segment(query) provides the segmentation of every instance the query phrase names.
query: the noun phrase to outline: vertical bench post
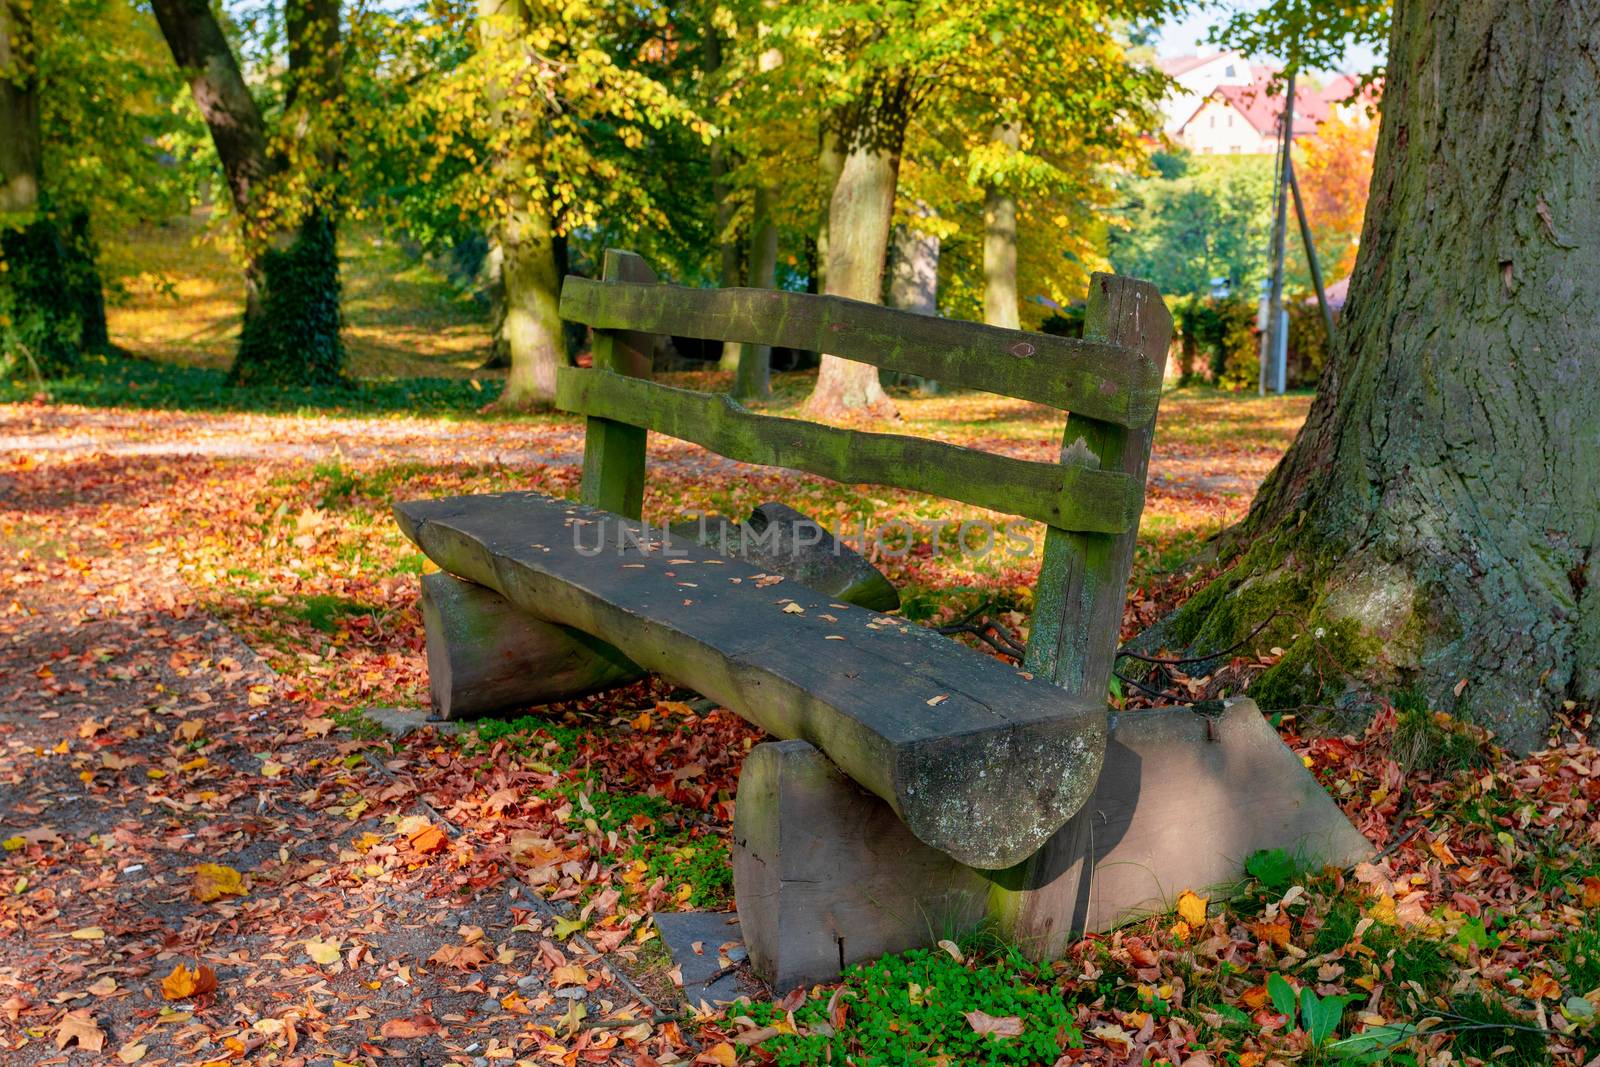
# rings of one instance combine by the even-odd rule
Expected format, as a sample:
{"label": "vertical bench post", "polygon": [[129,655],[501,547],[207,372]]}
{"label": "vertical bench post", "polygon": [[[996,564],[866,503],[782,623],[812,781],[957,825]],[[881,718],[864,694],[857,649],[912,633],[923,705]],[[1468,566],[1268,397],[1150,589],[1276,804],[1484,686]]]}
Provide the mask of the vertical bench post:
{"label": "vertical bench post", "polygon": [[[1081,699],[1106,701],[1124,612],[1126,588],[1138,536],[1138,522],[1120,535],[1082,534],[1047,528],[1044,555],[1037,585],[1024,667]],[[1002,929],[1029,952],[1042,957],[1057,952],[1071,932],[1062,920],[1074,913],[1068,904],[1079,895],[1080,881],[1091,872],[1092,812],[1086,810],[1069,822],[1031,860],[993,877],[989,910]],[[1091,278],[1083,337],[1136,347],[1156,366],[1158,383],[1164,373],[1173,322],[1156,288],[1147,282],[1097,273]],[[1129,473],[1144,487],[1156,419],[1135,430],[1073,414],[1066,420],[1061,461]]]}
{"label": "vertical bench post", "polygon": [[[643,428],[603,418],[588,417],[580,494],[581,502],[633,519],[641,519],[645,471],[647,431]],[[651,376],[653,336],[636,332],[595,329],[593,337],[593,367],[644,379]],[[626,251],[607,249],[604,254],[602,280],[653,283],[658,279],[643,258]]]}

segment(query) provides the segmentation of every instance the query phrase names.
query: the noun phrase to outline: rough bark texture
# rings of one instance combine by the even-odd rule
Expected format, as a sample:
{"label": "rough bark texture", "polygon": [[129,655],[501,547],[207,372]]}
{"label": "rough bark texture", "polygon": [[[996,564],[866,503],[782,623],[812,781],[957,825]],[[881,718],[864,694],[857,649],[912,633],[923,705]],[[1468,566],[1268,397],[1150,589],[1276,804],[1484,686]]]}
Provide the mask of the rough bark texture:
{"label": "rough bark texture", "polygon": [[[189,81],[192,96],[217,150],[233,206],[243,223],[246,253],[246,305],[239,350],[231,375],[235,382],[327,383],[339,380],[343,369],[336,234],[332,217],[314,206],[292,218],[279,207],[268,213],[261,195],[267,183],[284,171],[287,161],[270,151],[266,123],[207,0],[152,0],[153,11],[174,59]],[[291,99],[301,116],[333,105],[339,93],[339,66],[336,56],[339,29],[337,0],[294,0],[286,6],[286,26],[291,32]]]}
{"label": "rough bark texture", "polygon": [[[883,85],[853,114],[841,119],[843,164],[829,204],[824,293],[881,304],[884,272],[891,227],[905,125],[907,88]],[[882,389],[876,368],[823,354],[817,383],[806,408],[811,415],[834,417],[854,412],[894,416],[894,405]]]}
{"label": "rough bark texture", "polygon": [[38,206],[41,147],[37,78],[33,73],[32,5],[21,0],[0,0],[0,213],[32,212]]}
{"label": "rough bark texture", "polygon": [[[937,315],[937,291],[940,238],[924,233],[910,225],[896,226],[894,233],[889,286],[889,302],[891,306],[925,315]],[[940,388],[936,379],[904,375],[903,379],[916,385],[919,391],[926,395],[936,394]]]}
{"label": "rough bark texture", "polygon": [[[1017,228],[1015,199],[1001,184],[991,184],[986,190],[984,213],[984,320],[987,324],[1013,329],[1020,329],[1017,280]],[[1014,123],[997,123],[991,135],[993,140],[1015,153],[1019,146],[1019,130]]]}
{"label": "rough bark texture", "polygon": [[1600,121],[1600,16],[1586,0],[1469,0],[1396,4],[1373,187],[1341,337],[1304,428],[1229,542],[1235,565],[1169,621],[1166,638],[1208,649],[1284,607],[1298,617],[1265,633],[1261,645],[1281,644],[1289,653],[1253,690],[1265,705],[1327,701],[1352,678],[1384,690],[1417,689],[1437,708],[1476,717],[1519,749],[1537,745],[1561,700],[1600,697],[1600,598],[1594,595],[1600,475],[1595,458],[1600,419]]}
{"label": "rough bark texture", "polygon": [[[730,154],[722,139],[711,142],[709,159],[719,248],[719,284],[723,289],[741,285],[741,253],[736,233],[732,232],[736,206],[732,198],[727,177]],[[713,30],[708,32],[705,39],[707,76],[714,76],[722,64],[722,43],[717,33]],[[724,342],[719,360],[719,369],[736,373],[741,363],[741,346],[734,342]]]}
{"label": "rough bark texture", "polygon": [[[763,184],[755,192],[752,224],[749,272],[749,287],[770,289],[776,287],[776,268],[778,245],[778,230],[772,210],[773,189]],[[734,391],[735,397],[743,400],[768,398],[770,392],[771,346],[745,343],[740,345],[740,355]]]}
{"label": "rough bark texture", "polygon": [[[497,406],[525,409],[549,409],[554,399],[556,369],[566,363],[563,329],[558,310],[560,282],[556,253],[556,225],[548,204],[517,191],[508,196],[509,207],[490,239],[500,247],[505,316],[497,342],[505,347],[511,369]],[[477,8],[482,47],[489,52],[515,48],[518,29],[525,26],[529,11],[520,0],[478,0]],[[489,110],[498,122],[504,122],[505,87],[492,81],[485,89]],[[525,162],[501,156],[492,163],[508,175],[507,187],[516,191]]]}

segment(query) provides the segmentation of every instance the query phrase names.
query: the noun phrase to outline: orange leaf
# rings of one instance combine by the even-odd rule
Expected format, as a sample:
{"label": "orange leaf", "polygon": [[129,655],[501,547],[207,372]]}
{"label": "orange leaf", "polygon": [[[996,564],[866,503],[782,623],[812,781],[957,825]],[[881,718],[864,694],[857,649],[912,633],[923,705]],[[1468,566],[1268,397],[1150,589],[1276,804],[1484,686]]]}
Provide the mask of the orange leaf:
{"label": "orange leaf", "polygon": [[974,1010],[965,1013],[965,1017],[974,1031],[980,1034],[987,1034],[999,1037],[1017,1037],[1023,1033],[1023,1021],[1017,1016],[996,1017]]}
{"label": "orange leaf", "polygon": [[478,944],[470,945],[444,945],[431,956],[428,962],[435,963],[461,971],[471,970],[490,962],[490,957]]}
{"label": "orange leaf", "polygon": [[55,1031],[55,1043],[59,1049],[65,1049],[74,1042],[80,1050],[94,1052],[102,1051],[106,1036],[88,1009],[80,1009],[66,1013]]}
{"label": "orange leaf", "polygon": [[429,824],[411,832],[408,836],[409,843],[414,850],[420,853],[427,854],[442,850],[448,846],[448,839],[443,832],[433,825]]}
{"label": "orange leaf", "polygon": [[1245,989],[1241,994],[1240,999],[1245,1006],[1253,1011],[1263,1007],[1269,1002],[1269,994],[1265,985],[1258,985]]}
{"label": "orange leaf", "polygon": [[1291,930],[1287,918],[1281,917],[1271,922],[1260,922],[1249,924],[1249,929],[1253,935],[1261,941],[1279,948],[1285,948],[1289,945]]}
{"label": "orange leaf", "polygon": [[1583,907],[1588,908],[1600,907],[1600,877],[1594,876],[1584,876],[1581,902]]}
{"label": "orange leaf", "polygon": [[414,1017],[390,1019],[381,1026],[380,1033],[384,1038],[401,1039],[423,1038],[439,1032],[442,1028],[441,1024],[431,1016],[418,1014]]}
{"label": "orange leaf", "polygon": [[215,973],[210,967],[202,964],[193,971],[181,962],[161,981],[160,986],[164,999],[172,1001],[182,1000],[215,992],[217,985]]}

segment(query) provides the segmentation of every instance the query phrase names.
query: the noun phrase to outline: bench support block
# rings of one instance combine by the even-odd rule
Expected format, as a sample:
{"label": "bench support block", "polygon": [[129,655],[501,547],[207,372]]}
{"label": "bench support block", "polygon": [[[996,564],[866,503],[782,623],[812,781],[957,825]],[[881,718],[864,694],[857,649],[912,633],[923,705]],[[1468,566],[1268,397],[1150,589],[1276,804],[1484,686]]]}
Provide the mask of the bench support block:
{"label": "bench support block", "polygon": [[1095,795],[1032,859],[1005,872],[976,872],[915,840],[882,802],[858,789],[804,741],[761,745],[751,752],[741,777],[734,836],[734,877],[741,924],[756,972],[778,989],[829,979],[845,964],[933,942],[976,924],[987,913],[1032,956],[1057,958],[1080,932],[1105,930],[1147,914],[1169,911],[1184,889],[1218,897],[1242,877],[1244,859],[1260,849],[1283,848],[1308,860],[1346,866],[1370,857],[1372,849],[1249,700],[1236,700],[1212,723],[1186,708],[1135,712],[1118,717]]}
{"label": "bench support block", "polygon": [[576,698],[633,681],[645,673],[613,647],[576,630],[538,620],[519,609],[495,591],[441,572],[423,576],[421,602],[424,621],[431,704],[437,717],[449,721],[507,714],[541,704]]}
{"label": "bench support block", "polygon": [[857,786],[818,750],[802,739],[758,744],[745,759],[739,782],[734,827],[733,869],[740,926],[755,972],[779,991],[834,978],[845,965],[928,944],[971,927],[983,916],[987,879],[919,841],[885,802]]}

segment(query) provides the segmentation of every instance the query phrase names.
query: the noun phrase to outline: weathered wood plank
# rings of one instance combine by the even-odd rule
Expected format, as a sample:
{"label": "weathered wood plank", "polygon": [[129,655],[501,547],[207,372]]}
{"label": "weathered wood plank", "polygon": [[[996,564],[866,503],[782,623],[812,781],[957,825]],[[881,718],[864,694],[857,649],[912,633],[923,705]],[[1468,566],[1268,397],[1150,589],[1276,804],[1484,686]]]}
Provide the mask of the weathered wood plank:
{"label": "weathered wood plank", "polygon": [[1032,854],[1087,798],[1098,775],[1106,718],[1103,702],[1080,704],[1049,685],[926,629],[832,600],[792,583],[757,583],[762,573],[746,564],[691,552],[686,559],[666,559],[640,525],[586,506],[528,492],[397,504],[394,510],[403,532],[445,570],[498,591],[522,610],[607,641],[634,662],[715,699],[781,739],[807,739],[862,786],[889,803],[917,838],[977,868],[1005,868]]}
{"label": "weathered wood plank", "polygon": [[[1041,874],[1058,890],[1047,898],[1054,909],[1024,946],[1036,958],[1054,958],[1083,932],[1101,932],[1149,913],[1169,912],[1184,889],[1217,897],[1239,882],[1246,857],[1261,849],[1282,848],[1309,861],[1348,866],[1370,857],[1373,850],[1249,700],[1237,700],[1214,723],[1215,741],[1208,736],[1206,719],[1182,707],[1115,716],[1103,771],[1092,798],[1052,841],[1071,845],[1057,851],[1058,866]],[[864,794],[798,741],[753,748],[741,779],[735,816],[733,866],[741,929],[757,973],[777,988],[832,979],[843,959],[850,963],[955,935],[982,917],[984,890],[958,862],[911,839],[885,804]]]}
{"label": "weathered wood plank", "polygon": [[[1112,536],[1047,529],[1025,663],[1037,676],[1049,679],[1077,699],[1105,701],[1121,630],[1127,584],[1137,540],[1137,515],[1126,531]],[[1173,322],[1155,286],[1139,280],[1094,274],[1086,307],[1085,335],[1140,349],[1157,369],[1164,371]],[[1060,910],[1061,882],[1041,876],[1080,852],[1080,843],[1059,835],[995,887],[990,906],[1001,930],[1024,944],[1052,937]],[[1155,427],[1154,410],[1146,424],[1131,429],[1072,413],[1063,437],[1063,463],[1123,474],[1144,487]]]}
{"label": "weathered wood plank", "polygon": [[886,369],[1038,402],[1128,426],[1142,426],[1154,416],[1162,377],[1143,350],[1102,340],[1083,340],[1007,330],[975,323],[938,318],[843,298],[763,289],[694,289],[665,285],[618,284],[568,276],[563,285],[561,316],[600,328],[624,328],[689,337],[729,340],[826,352]]}
{"label": "weathered wood plank", "polygon": [[698,444],[734,460],[806,471],[841,482],[898,486],[1040,521],[1057,528],[1115,533],[1130,529],[1142,504],[1142,484],[1125,473],[1021,460],[919,438],[848,430],[805,421],[753,414],[726,395],[701,393],[594,370],[563,368],[557,374],[557,405],[563,409],[609,420],[628,420],[647,429]]}
{"label": "weathered wood plank", "polygon": [[488,717],[556,701],[572,699],[636,680],[645,673],[614,648],[582,632],[543,621],[527,615],[493,590],[441,572],[422,576],[421,593],[431,703],[439,718],[449,721]]}
{"label": "weathered wood plank", "polygon": [[746,757],[740,774],[734,824],[732,862],[740,927],[754,970],[777,991],[834,979],[842,966],[933,943],[971,927],[983,916],[987,879],[918,840],[886,804],[854,784],[818,750],[802,740],[758,744]]}
{"label": "weathered wood plank", "polygon": [[[631,421],[592,417],[587,420],[580,495],[586,503],[635,519],[642,514],[646,459],[647,431]],[[650,377],[653,339],[645,333],[595,328],[592,349],[593,367],[637,378]],[[603,275],[607,280],[653,285],[657,277],[641,257],[629,252],[607,249],[603,261]]]}

